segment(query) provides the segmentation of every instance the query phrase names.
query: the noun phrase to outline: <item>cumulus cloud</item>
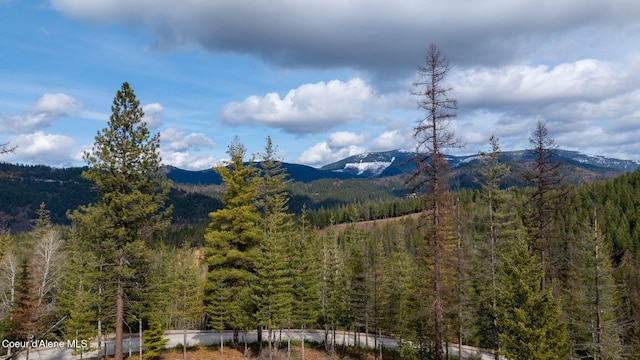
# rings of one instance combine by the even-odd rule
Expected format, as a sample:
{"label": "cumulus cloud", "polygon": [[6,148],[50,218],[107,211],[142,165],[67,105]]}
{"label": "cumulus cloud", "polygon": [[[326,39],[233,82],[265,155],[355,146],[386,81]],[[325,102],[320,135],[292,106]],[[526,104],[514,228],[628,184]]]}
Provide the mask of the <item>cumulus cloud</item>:
{"label": "cumulus cloud", "polygon": [[17,147],[16,152],[4,155],[8,161],[17,161],[38,164],[54,164],[64,166],[68,166],[73,160],[72,156],[69,154],[69,150],[75,143],[74,139],[63,135],[51,134],[46,134],[40,131],[30,134],[23,134],[11,137],[9,140],[10,144]]}
{"label": "cumulus cloud", "polygon": [[78,112],[81,108],[81,104],[72,97],[62,93],[45,93],[32,107],[22,114],[12,114],[3,116],[0,120],[0,131],[23,134],[49,127],[55,119],[67,116]]}
{"label": "cumulus cloud", "polygon": [[161,132],[160,138],[164,149],[178,152],[188,150],[188,149],[211,148],[215,146],[215,143],[202,133],[191,133],[185,135],[184,131],[174,127],[172,127]]}
{"label": "cumulus cloud", "polygon": [[471,68],[452,74],[451,85],[458,101],[466,106],[493,106],[534,103],[538,104],[571,100],[595,100],[610,96],[628,89],[629,85],[628,74],[622,67],[614,63],[592,59],[585,59],[570,63],[563,63],[553,67],[544,65],[534,66],[516,65],[497,68]]}
{"label": "cumulus cloud", "polygon": [[365,118],[367,104],[371,105],[374,95],[370,87],[360,78],[353,78],[346,82],[335,80],[303,85],[290,91],[282,98],[276,93],[270,93],[262,97],[258,96],[251,96],[240,103],[234,102],[225,106],[220,113],[221,119],[226,123],[234,125],[247,125],[258,124],[282,129],[286,132],[296,134],[319,133],[326,131],[338,125]]}
{"label": "cumulus cloud", "polygon": [[312,165],[320,165],[339,160],[346,157],[359,154],[365,152],[365,147],[361,146],[368,138],[368,134],[357,134],[353,132],[345,131],[339,131],[329,135],[327,141],[319,142],[303,152],[295,161],[305,164]]}
{"label": "cumulus cloud", "polygon": [[364,134],[357,134],[353,132],[343,131],[339,131],[341,132],[336,132],[329,135],[328,145],[334,148],[339,147],[347,147],[353,145],[359,145],[363,143],[367,139],[368,135]]}
{"label": "cumulus cloud", "polygon": [[146,122],[148,127],[151,129],[157,128],[162,125],[163,108],[161,104],[157,103],[153,103],[142,106],[142,109],[144,113],[144,117],[143,117],[142,121]]}
{"label": "cumulus cloud", "polygon": [[182,169],[195,170],[210,169],[216,162],[215,157],[199,153],[200,148],[214,148],[216,144],[203,133],[192,133],[186,134],[184,130],[175,127],[171,127],[160,132],[161,145],[160,152],[163,164],[174,166]]}
{"label": "cumulus cloud", "polygon": [[[453,97],[457,98],[461,107],[458,121],[454,122],[457,133],[468,146],[466,151],[483,148],[492,133],[501,138],[503,147],[509,149],[521,149],[529,146],[527,141],[529,133],[537,121],[544,121],[561,147],[571,149],[586,149],[584,134],[596,134],[603,131],[607,140],[622,139],[615,132],[633,130],[626,124],[636,124],[640,116],[640,90],[636,90],[639,78],[637,70],[640,62],[637,58],[630,57],[626,62],[618,62],[588,59],[562,63],[555,66],[541,65],[537,66],[517,65],[490,68],[480,67],[453,71],[449,84],[453,89]],[[634,146],[624,142],[617,145]],[[613,130],[621,126],[627,130]],[[611,149],[607,149],[606,154],[612,154]]]}
{"label": "cumulus cloud", "polygon": [[333,148],[325,141],[318,143],[303,152],[296,161],[304,164],[313,165],[320,165],[339,160],[346,157],[363,153],[366,149],[354,145],[338,148]]}
{"label": "cumulus cloud", "polygon": [[194,154],[187,151],[176,151],[170,152],[161,150],[160,153],[163,164],[174,166],[181,169],[190,170],[200,170],[211,169],[218,162],[215,157],[201,154]]}
{"label": "cumulus cloud", "polygon": [[68,116],[69,114],[76,113],[81,108],[80,104],[72,97],[63,93],[54,93],[56,94],[47,93],[42,96],[35,105],[31,108],[30,113],[39,114],[46,114],[52,117],[57,117]]}
{"label": "cumulus cloud", "polygon": [[375,151],[386,151],[398,149],[409,150],[414,150],[415,146],[412,131],[406,131],[395,129],[397,130],[388,130],[384,132],[371,141],[370,150]]}

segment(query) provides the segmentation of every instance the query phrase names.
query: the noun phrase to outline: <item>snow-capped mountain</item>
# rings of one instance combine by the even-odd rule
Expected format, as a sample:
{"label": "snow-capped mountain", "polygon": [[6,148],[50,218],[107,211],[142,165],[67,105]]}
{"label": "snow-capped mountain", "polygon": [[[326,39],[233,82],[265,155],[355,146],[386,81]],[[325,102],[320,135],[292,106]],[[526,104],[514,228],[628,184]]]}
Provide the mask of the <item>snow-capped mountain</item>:
{"label": "snow-capped mountain", "polygon": [[391,150],[393,151],[365,153],[348,157],[339,161],[321,167],[320,170],[346,173],[362,177],[381,177],[397,175],[406,172],[406,167],[412,168],[413,164],[411,160],[415,155],[415,153],[398,150]]}
{"label": "snow-capped mountain", "polygon": [[[360,177],[375,178],[412,173],[415,168],[416,153],[398,150],[366,153],[348,157],[339,161],[323,166],[321,170],[345,173]],[[620,173],[634,171],[640,168],[640,161],[624,160],[595,155],[584,154],[576,151],[559,150],[555,161],[591,171]],[[447,160],[451,169],[459,169],[469,166],[476,166],[480,163],[478,154],[458,156],[447,154]],[[532,153],[526,150],[502,152],[500,160],[506,163],[522,164],[535,159]]]}

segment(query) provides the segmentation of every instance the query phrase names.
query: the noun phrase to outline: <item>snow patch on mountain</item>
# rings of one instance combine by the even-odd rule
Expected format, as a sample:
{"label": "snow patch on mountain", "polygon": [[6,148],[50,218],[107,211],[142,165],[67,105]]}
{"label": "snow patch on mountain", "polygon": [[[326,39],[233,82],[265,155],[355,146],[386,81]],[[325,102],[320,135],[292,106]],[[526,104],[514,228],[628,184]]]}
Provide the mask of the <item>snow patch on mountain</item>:
{"label": "snow patch on mountain", "polygon": [[357,169],[357,175],[361,175],[366,172],[371,174],[373,176],[377,176],[380,174],[395,161],[395,157],[393,157],[390,162],[379,161],[367,162],[350,163],[346,163],[343,170],[350,169]]}

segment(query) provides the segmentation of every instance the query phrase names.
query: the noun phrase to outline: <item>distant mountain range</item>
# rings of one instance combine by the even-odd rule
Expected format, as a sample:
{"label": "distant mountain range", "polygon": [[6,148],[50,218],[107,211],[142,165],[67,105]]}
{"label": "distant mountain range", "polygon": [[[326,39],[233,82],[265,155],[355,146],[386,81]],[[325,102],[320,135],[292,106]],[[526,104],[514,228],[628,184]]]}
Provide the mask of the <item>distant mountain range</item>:
{"label": "distant mountain range", "polygon": [[[370,153],[353,156],[319,168],[289,163],[282,164],[292,181],[299,185],[292,187],[292,208],[299,208],[304,205],[310,208],[322,206],[326,208],[347,202],[365,202],[383,197],[387,199],[406,195],[407,190],[403,180],[415,170],[415,153],[397,150],[384,152]],[[0,163],[0,225],[19,231],[28,229],[36,211],[43,201],[50,211],[53,223],[68,223],[65,212],[97,200],[97,193],[94,187],[80,176],[84,168],[54,168],[40,165],[34,166]],[[222,188],[213,185],[221,185],[220,177],[212,170],[192,171],[166,166],[163,172],[176,184],[169,195],[169,203],[174,205],[173,220],[177,223],[200,223],[208,221],[208,213],[222,207],[220,200]],[[564,164],[562,171],[566,181],[571,183],[588,182],[615,177],[623,173],[639,170],[640,163],[636,161],[622,160],[561,150],[555,160]],[[477,155],[447,157],[452,174],[451,185],[466,188],[478,188],[478,170],[481,165]],[[502,153],[500,160],[510,166],[512,172],[503,186],[521,186],[523,172],[532,166],[534,159],[529,151],[512,151]]]}
{"label": "distant mountain range", "polygon": [[[365,153],[349,157],[324,166],[319,169],[323,170],[349,174],[360,177],[377,178],[405,174],[411,174],[415,168],[416,153],[398,150],[393,151]],[[640,161],[623,160],[594,155],[589,155],[574,151],[559,150],[555,161],[566,164],[570,167],[576,167],[594,171],[620,173],[634,171],[640,168]],[[455,171],[466,168],[480,165],[478,154],[461,156],[447,155],[449,168]],[[509,164],[521,164],[534,161],[534,156],[530,151],[522,150],[520,151],[510,151],[501,153],[500,161]]]}
{"label": "distant mountain range", "polygon": [[[289,163],[282,164],[292,181],[307,183],[321,179],[380,178],[402,175],[410,175],[415,169],[416,153],[398,150],[382,152],[372,152],[351,156],[336,162],[317,168],[304,165]],[[577,181],[583,178],[611,178],[621,173],[634,171],[640,168],[640,161],[623,160],[594,155],[589,155],[574,151],[559,150],[555,161],[566,164],[565,173]],[[190,184],[216,185],[221,184],[221,178],[212,170],[190,171],[168,166],[165,169],[167,177],[177,183]],[[447,156],[449,167],[455,174],[459,172],[473,169],[481,165],[477,154],[472,155],[458,156],[451,155]],[[501,153],[500,161],[511,165],[516,172],[526,164],[534,161],[534,157],[528,150],[510,151]],[[577,172],[581,174],[571,174]]]}

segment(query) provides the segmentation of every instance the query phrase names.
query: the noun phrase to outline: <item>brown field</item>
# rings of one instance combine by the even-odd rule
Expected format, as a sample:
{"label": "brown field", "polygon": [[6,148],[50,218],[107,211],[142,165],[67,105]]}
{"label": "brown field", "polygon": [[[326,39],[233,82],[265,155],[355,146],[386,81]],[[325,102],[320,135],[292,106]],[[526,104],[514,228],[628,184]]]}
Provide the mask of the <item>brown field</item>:
{"label": "brown field", "polygon": [[[372,228],[375,223],[379,226],[389,222],[397,221],[398,220],[407,218],[411,218],[415,220],[419,218],[422,213],[416,213],[412,214],[406,215],[403,216],[383,219],[364,221],[354,222],[355,227],[366,231]],[[335,233],[343,232],[350,223],[342,223],[323,228],[318,230],[321,235],[326,235],[330,229],[333,229]]]}
{"label": "brown field", "polygon": [[[200,347],[187,350],[187,360],[233,360],[260,359],[269,360],[268,353],[259,354],[255,350],[249,357],[245,357],[242,351],[231,348],[224,348],[222,355],[218,348]],[[348,354],[330,355],[323,351],[309,347],[305,347],[305,360],[326,360],[349,359],[357,359],[357,356]],[[178,349],[171,349],[163,352],[161,359],[168,360],[183,360],[183,355],[182,350]],[[301,359],[301,348],[298,346],[291,346],[291,359]],[[273,356],[273,360],[287,360],[287,355],[286,350],[282,350]],[[371,353],[366,356],[362,353],[361,359],[373,360],[374,357]],[[130,360],[137,360],[138,356],[133,356]]]}

